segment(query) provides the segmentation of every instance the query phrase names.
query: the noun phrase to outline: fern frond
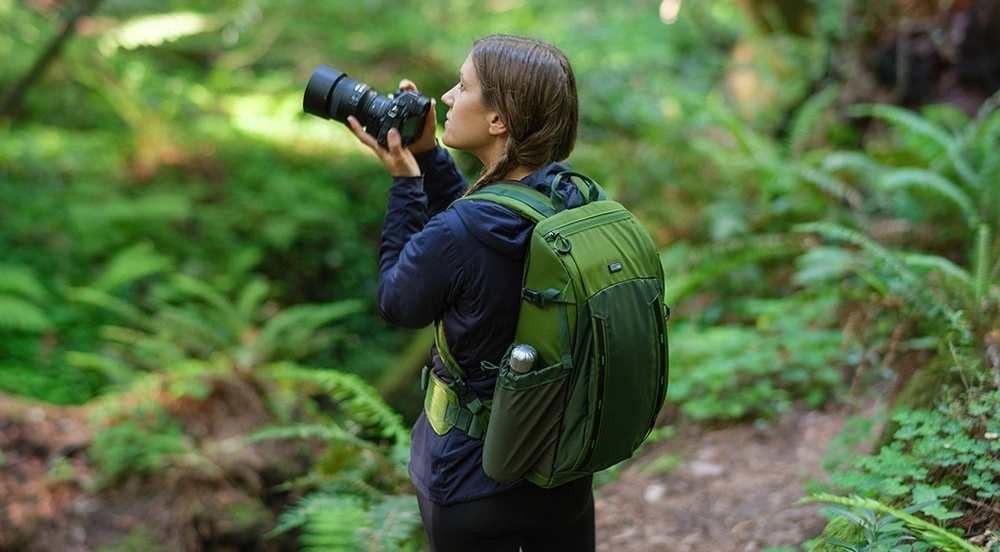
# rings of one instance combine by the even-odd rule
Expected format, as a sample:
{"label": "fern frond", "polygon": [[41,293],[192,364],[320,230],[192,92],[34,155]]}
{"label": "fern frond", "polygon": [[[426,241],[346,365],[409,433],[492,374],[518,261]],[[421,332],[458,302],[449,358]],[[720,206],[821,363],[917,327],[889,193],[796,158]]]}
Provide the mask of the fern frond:
{"label": "fern frond", "polygon": [[933,523],[928,522],[907,511],[892,507],[873,499],[858,496],[844,497],[823,493],[817,493],[800,500],[799,503],[822,502],[872,511],[892,516],[901,520],[918,533],[930,544],[937,546],[944,550],[959,552],[985,552],[985,549],[980,548],[943,528]]}
{"label": "fern frond", "polygon": [[303,528],[300,539],[303,545],[303,552],[355,552],[359,547],[360,541],[359,537],[360,529],[365,526],[368,516],[361,502],[342,497],[330,502],[327,507],[311,514],[307,523]]}
{"label": "fern frond", "polygon": [[138,375],[133,367],[117,360],[100,354],[70,351],[66,355],[67,363],[78,368],[91,371],[97,373],[109,381],[125,384],[135,381]]}
{"label": "fern frond", "polygon": [[151,324],[153,333],[163,339],[171,341],[203,358],[216,351],[230,348],[239,341],[240,336],[226,333],[229,328],[218,326],[199,313],[188,308],[164,306],[159,309],[151,320]]}
{"label": "fern frond", "polygon": [[981,224],[978,229],[974,246],[973,272],[974,276],[974,297],[976,304],[980,304],[988,296],[992,283],[990,273],[990,248],[991,234],[989,226],[985,224]]}
{"label": "fern frond", "polygon": [[899,129],[927,138],[938,145],[943,153],[956,145],[957,141],[953,135],[943,128],[917,113],[905,108],[888,104],[862,104],[850,107],[850,114],[857,117],[870,116],[879,118],[892,124]]}
{"label": "fern frond", "polygon": [[125,249],[117,253],[109,262],[104,270],[91,286],[102,291],[110,292],[152,275],[166,273],[174,270],[174,263],[167,256],[156,253],[152,244],[144,242]]}
{"label": "fern frond", "polygon": [[806,149],[808,141],[815,129],[817,122],[822,115],[828,112],[830,107],[839,96],[841,92],[841,86],[831,85],[808,98],[795,115],[790,122],[787,141],[789,153],[799,154]]}
{"label": "fern frond", "polygon": [[939,147],[941,152],[950,162],[958,174],[964,181],[975,189],[982,189],[982,183],[979,177],[962,154],[964,140],[915,112],[898,106],[885,104],[855,106],[853,113],[861,115],[871,115],[887,121],[895,125],[897,129],[926,138]]}
{"label": "fern frond", "polygon": [[386,551],[417,550],[415,543],[418,536],[422,534],[422,524],[416,499],[413,495],[391,495],[385,497],[373,506],[369,512],[369,522],[362,530],[360,534],[363,541],[370,544],[368,550]]}
{"label": "fern frond", "polygon": [[[266,536],[275,536],[297,528],[302,528],[312,524],[309,534],[322,539],[332,539],[328,545],[340,548],[328,548],[328,550],[337,550],[354,551],[355,536],[359,527],[363,526],[367,517],[361,500],[356,497],[315,493],[303,498],[299,503],[285,511],[281,516],[278,525]],[[343,519],[341,523],[329,523],[330,517]]]}
{"label": "fern frond", "polygon": [[337,400],[349,417],[377,430],[382,437],[391,439],[400,446],[408,446],[410,440],[408,427],[404,423],[400,414],[391,408],[374,388],[357,375],[335,370],[308,370],[286,363],[279,363],[271,366],[270,370],[276,379],[300,384],[304,382],[313,383]]}
{"label": "fern frond", "polygon": [[927,271],[941,274],[947,279],[957,283],[963,292],[971,290],[972,279],[968,271],[960,267],[948,259],[939,255],[927,254],[903,254],[902,257],[904,264],[909,267],[923,269]]}
{"label": "fern frond", "polygon": [[176,274],[170,281],[172,286],[177,290],[191,297],[202,301],[213,308],[216,322],[224,326],[231,335],[241,336],[248,327],[249,321],[242,317],[236,308],[224,294],[204,281],[181,274]]}
{"label": "fern frond", "polygon": [[255,316],[267,298],[268,294],[270,290],[270,286],[266,280],[262,279],[254,279],[245,286],[240,292],[235,303],[236,309],[242,319],[248,321],[253,321]]}
{"label": "fern frond", "polygon": [[268,440],[306,440],[314,438],[329,442],[338,442],[349,443],[358,447],[371,449],[375,445],[352,434],[333,422],[322,424],[303,424],[266,428],[260,430],[247,437],[247,441],[251,443]]}
{"label": "fern frond", "polygon": [[42,333],[52,329],[53,323],[41,308],[26,300],[12,295],[0,295],[0,329],[11,330],[33,333]]}
{"label": "fern frond", "polygon": [[[853,244],[866,252],[869,257],[885,265],[904,282],[904,288],[908,288],[910,284],[916,280],[916,276],[907,270],[894,253],[879,244],[863,233],[834,223],[816,222],[798,225],[793,228],[794,231],[804,233],[814,233],[832,240]],[[884,294],[888,294],[891,286],[888,281],[873,274],[863,274],[859,273],[873,288]]]}
{"label": "fern frond", "polygon": [[916,168],[903,168],[890,171],[878,179],[878,185],[890,190],[905,188],[920,188],[931,191],[951,200],[953,204],[959,208],[972,227],[977,225],[979,216],[971,198],[960,188],[950,180],[934,172]]}
{"label": "fern frond", "polygon": [[818,246],[811,248],[796,259],[797,269],[792,279],[793,283],[802,286],[809,286],[815,284],[823,285],[832,281],[843,277],[857,270],[857,261],[853,252],[840,247]]}
{"label": "fern frond", "polygon": [[66,296],[72,301],[96,307],[114,314],[135,327],[144,328],[148,327],[149,317],[131,303],[101,290],[94,288],[72,288],[66,291]]}
{"label": "fern frond", "polygon": [[881,255],[888,255],[889,251],[861,232],[838,224],[825,222],[814,222],[801,224],[794,227],[795,231],[803,233],[815,233],[839,241],[850,243],[876,254]]}
{"label": "fern frond", "polygon": [[799,165],[794,170],[801,180],[815,186],[819,189],[829,194],[838,200],[847,204],[856,209],[860,209],[861,205],[861,201],[856,191],[847,185],[840,179],[828,173],[803,165]]}
{"label": "fern frond", "polygon": [[820,166],[820,170],[831,173],[835,173],[844,171],[848,172],[857,178],[859,182],[871,184],[886,170],[884,166],[867,154],[859,152],[834,152],[825,158]]}
{"label": "fern frond", "polygon": [[378,394],[376,390],[357,375],[336,371],[326,371],[325,378],[329,391],[352,415],[351,417],[378,429],[381,436],[390,439],[399,444],[408,444],[410,437],[409,429],[404,423],[401,415],[389,406]]}
{"label": "fern frond", "polygon": [[263,350],[273,351],[282,346],[299,349],[297,353],[304,355],[313,352],[310,348],[311,338],[316,336],[319,329],[333,322],[364,311],[366,307],[365,302],[360,300],[346,300],[326,305],[296,305],[281,311],[268,320],[260,330],[258,338],[258,347]]}
{"label": "fern frond", "polygon": [[419,550],[415,543],[421,530],[421,523],[415,497],[411,495],[389,496],[374,499],[371,504],[355,496],[322,492],[311,494],[283,513],[276,528],[266,535],[275,536],[299,528],[304,551],[342,552],[355,552],[361,549],[372,552],[394,552]]}
{"label": "fern frond", "polygon": [[156,370],[184,361],[188,358],[186,351],[178,344],[171,340],[158,338],[136,329],[127,327],[109,325],[100,328],[100,334],[103,340],[122,345],[127,352],[139,363],[149,369]]}
{"label": "fern frond", "polygon": [[[1000,107],[1000,90],[995,92],[982,103],[975,116],[974,120],[981,126],[987,123],[989,119],[994,119],[1000,112],[997,108]],[[1000,119],[996,119],[996,122],[1000,123]]]}
{"label": "fern frond", "polygon": [[39,279],[37,279],[31,271],[25,268],[10,266],[0,266],[0,294],[5,294],[16,295],[33,301],[37,303],[42,303],[46,301],[50,298],[50,294],[45,288]]}
{"label": "fern frond", "polygon": [[[727,274],[737,268],[751,263],[773,259],[793,256],[803,251],[803,247],[796,237],[781,235],[764,235],[737,239],[723,243],[695,249],[679,246],[668,249],[661,254],[661,262],[668,268],[664,296],[670,301],[676,303],[684,297],[700,288],[707,280]],[[677,269],[685,266],[684,270]]]}

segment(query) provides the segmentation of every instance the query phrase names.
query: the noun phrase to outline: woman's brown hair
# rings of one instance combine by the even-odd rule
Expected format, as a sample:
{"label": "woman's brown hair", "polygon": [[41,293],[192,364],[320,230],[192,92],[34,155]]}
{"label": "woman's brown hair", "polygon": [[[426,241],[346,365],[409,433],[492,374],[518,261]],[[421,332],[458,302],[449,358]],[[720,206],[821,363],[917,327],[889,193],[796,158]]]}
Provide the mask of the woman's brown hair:
{"label": "woman's brown hair", "polygon": [[496,110],[508,129],[504,151],[492,169],[486,168],[469,192],[474,191],[503,178],[513,169],[520,166],[535,170],[552,162],[565,160],[572,151],[577,137],[578,115],[578,98],[575,78],[568,57],[555,46],[533,39],[507,35],[493,35],[476,40],[471,55],[479,81],[483,104],[489,109]]}

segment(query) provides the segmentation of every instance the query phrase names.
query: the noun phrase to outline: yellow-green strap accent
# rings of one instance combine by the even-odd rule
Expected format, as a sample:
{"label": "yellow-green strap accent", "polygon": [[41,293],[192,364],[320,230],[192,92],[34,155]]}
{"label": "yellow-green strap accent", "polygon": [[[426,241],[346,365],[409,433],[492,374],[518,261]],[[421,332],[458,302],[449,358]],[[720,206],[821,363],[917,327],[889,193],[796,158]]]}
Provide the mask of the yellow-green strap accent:
{"label": "yellow-green strap accent", "polygon": [[[455,426],[473,438],[482,438],[485,434],[489,419],[491,400],[483,401],[468,388],[464,381],[465,373],[451,355],[441,320],[435,320],[435,338],[438,354],[454,381],[450,384],[445,383],[435,376],[430,367],[425,367],[422,382],[426,389],[424,409],[431,426],[438,435],[444,435]],[[463,407],[460,397],[473,397]]]}
{"label": "yellow-green strap accent", "polygon": [[435,342],[438,353],[448,371],[454,378],[459,379],[465,376],[464,372],[451,355],[441,320],[437,319],[435,322]]}
{"label": "yellow-green strap accent", "polygon": [[461,406],[458,394],[447,384],[434,375],[429,366],[425,368],[426,393],[424,403],[424,409],[429,422],[435,432],[439,435],[445,435],[455,426],[473,438],[482,438],[485,434],[488,424],[491,401],[485,402],[475,399],[467,406]]}

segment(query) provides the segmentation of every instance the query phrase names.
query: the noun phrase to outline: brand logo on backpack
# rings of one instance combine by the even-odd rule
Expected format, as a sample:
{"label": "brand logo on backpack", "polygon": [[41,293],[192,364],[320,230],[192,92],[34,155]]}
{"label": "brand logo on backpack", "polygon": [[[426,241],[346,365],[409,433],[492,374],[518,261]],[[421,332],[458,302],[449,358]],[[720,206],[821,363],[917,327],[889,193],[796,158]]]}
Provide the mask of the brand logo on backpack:
{"label": "brand logo on backpack", "polygon": [[610,273],[616,273],[621,271],[623,267],[622,263],[620,262],[614,262],[608,265],[608,269]]}

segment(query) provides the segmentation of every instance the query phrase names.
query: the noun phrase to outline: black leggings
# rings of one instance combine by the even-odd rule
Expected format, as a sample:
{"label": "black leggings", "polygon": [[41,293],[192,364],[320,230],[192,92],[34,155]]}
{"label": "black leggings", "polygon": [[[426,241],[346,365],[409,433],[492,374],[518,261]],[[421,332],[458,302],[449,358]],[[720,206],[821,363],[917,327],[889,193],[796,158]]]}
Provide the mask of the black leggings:
{"label": "black leggings", "polygon": [[593,552],[595,547],[594,506],[591,477],[585,477],[552,489],[544,489],[530,484],[486,498],[445,506],[434,503],[422,496],[418,496],[420,511],[432,552],[548,552]]}

